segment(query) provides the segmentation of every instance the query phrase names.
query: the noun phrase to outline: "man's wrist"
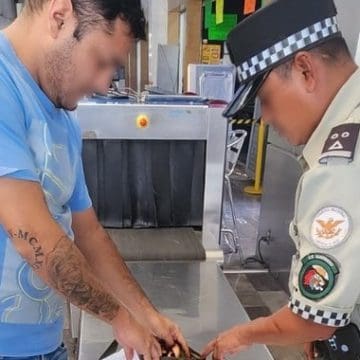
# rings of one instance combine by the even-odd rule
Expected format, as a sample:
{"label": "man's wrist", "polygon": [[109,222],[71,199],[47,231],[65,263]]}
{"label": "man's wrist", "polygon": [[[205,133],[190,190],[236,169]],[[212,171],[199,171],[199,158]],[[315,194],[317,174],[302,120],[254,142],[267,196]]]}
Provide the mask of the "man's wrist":
{"label": "man's wrist", "polygon": [[147,298],[144,298],[141,304],[140,305],[140,313],[141,313],[147,318],[155,318],[159,315],[159,311],[153,306]]}
{"label": "man's wrist", "polygon": [[113,326],[121,325],[121,327],[126,327],[126,326],[130,321],[131,315],[124,307],[120,306],[116,315],[116,316],[112,319],[111,324]]}

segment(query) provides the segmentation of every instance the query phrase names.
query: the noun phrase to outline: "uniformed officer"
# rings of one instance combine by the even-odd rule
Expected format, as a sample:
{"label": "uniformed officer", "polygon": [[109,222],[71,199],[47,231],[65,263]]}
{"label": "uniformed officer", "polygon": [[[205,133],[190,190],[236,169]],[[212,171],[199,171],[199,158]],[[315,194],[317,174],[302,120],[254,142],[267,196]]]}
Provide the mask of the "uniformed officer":
{"label": "uniformed officer", "polygon": [[[226,117],[233,117],[252,99],[257,95],[260,101],[264,120],[274,127],[294,145],[306,144],[301,161],[304,165],[304,173],[298,185],[294,217],[290,227],[290,234],[297,248],[292,264],[289,282],[291,296],[289,304],[273,315],[237,326],[221,334],[204,348],[204,355],[213,354],[214,359],[223,359],[225,355],[237,352],[257,343],[280,345],[300,344],[329,339],[320,343],[319,349],[327,352],[326,358],[337,359],[357,359],[360,355],[359,326],[360,286],[360,262],[358,258],[360,247],[360,144],[358,140],[360,125],[360,72],[354,62],[338,27],[334,0],[279,0],[258,11],[234,28],[228,38],[228,48],[233,62],[236,66],[241,86],[232,102],[225,111]],[[309,359],[314,356],[312,347],[306,346]]]}

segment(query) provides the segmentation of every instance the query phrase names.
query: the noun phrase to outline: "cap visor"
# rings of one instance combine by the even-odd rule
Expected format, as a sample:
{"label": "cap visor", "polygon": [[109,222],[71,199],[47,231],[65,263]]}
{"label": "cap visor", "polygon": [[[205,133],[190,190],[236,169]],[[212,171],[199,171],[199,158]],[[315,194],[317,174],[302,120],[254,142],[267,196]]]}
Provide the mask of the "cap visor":
{"label": "cap visor", "polygon": [[257,77],[251,81],[243,85],[241,85],[235,94],[234,97],[227,106],[223,112],[223,116],[227,118],[233,118],[239,115],[239,114],[249,102],[255,99],[260,88],[264,82],[268,74],[268,72]]}

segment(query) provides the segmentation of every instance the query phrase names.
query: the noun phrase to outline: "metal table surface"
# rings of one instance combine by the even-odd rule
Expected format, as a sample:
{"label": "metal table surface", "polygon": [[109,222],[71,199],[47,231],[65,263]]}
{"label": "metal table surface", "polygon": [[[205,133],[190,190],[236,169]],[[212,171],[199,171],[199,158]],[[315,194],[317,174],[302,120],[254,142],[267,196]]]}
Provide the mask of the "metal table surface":
{"label": "metal table surface", "polygon": [[[246,322],[250,319],[215,261],[206,262],[136,262],[128,264],[130,269],[153,303],[160,311],[178,323],[182,330],[190,346],[199,351],[214,337],[220,332],[225,330],[236,324]],[[79,354],[79,360],[97,360],[113,340],[112,330],[110,326],[83,312],[80,325]],[[228,358],[254,360],[273,359],[265,346],[256,345],[247,351]]]}

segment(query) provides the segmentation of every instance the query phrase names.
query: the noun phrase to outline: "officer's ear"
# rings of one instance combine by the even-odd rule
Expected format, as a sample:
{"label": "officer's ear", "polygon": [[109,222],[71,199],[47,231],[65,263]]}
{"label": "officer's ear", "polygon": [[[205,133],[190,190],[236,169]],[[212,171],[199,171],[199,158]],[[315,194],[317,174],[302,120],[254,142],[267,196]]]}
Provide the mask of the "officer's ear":
{"label": "officer's ear", "polygon": [[51,35],[53,38],[57,38],[59,34],[73,19],[73,9],[71,0],[51,0],[49,5],[48,12],[49,27],[50,29]]}
{"label": "officer's ear", "polygon": [[312,93],[315,89],[317,81],[316,65],[313,58],[312,54],[306,51],[301,51],[295,55],[293,62],[293,71],[295,71],[301,82],[304,86],[306,91]]}

